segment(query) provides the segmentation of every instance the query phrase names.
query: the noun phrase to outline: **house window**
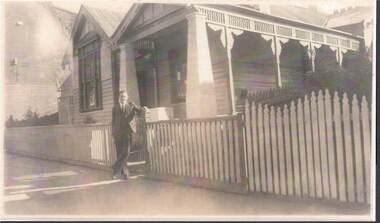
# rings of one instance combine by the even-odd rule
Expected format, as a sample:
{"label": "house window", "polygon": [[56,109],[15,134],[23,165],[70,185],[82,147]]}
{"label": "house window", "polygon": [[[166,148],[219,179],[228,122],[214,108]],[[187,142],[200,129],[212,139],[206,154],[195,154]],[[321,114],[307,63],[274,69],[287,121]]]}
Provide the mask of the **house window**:
{"label": "house window", "polygon": [[79,74],[80,105],[81,112],[83,112],[101,109],[102,105],[101,100],[101,85],[100,62],[100,45],[99,41],[95,40],[79,48],[78,52]]}
{"label": "house window", "polygon": [[186,96],[186,55],[185,50],[175,49],[169,51],[169,59],[170,67],[172,91],[172,102],[175,103],[185,102]]}

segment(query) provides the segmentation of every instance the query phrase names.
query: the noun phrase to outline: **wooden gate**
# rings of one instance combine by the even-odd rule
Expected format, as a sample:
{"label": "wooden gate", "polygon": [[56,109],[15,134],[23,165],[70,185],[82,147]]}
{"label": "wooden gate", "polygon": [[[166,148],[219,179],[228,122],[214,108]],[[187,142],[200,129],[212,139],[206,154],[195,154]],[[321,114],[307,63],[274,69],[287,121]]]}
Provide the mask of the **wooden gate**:
{"label": "wooden gate", "polygon": [[146,168],[149,163],[147,146],[146,135],[146,125],[145,116],[143,115],[137,115],[135,118],[136,128],[136,132],[132,134],[132,140],[131,151],[127,164],[132,172],[143,172],[147,169]]}

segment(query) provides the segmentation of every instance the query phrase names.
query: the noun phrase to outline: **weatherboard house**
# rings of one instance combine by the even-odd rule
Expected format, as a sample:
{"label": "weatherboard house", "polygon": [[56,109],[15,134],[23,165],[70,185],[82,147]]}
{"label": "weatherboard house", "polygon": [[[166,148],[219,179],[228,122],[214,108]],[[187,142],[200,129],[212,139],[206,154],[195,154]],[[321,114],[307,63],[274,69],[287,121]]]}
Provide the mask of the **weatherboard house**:
{"label": "weatherboard house", "polygon": [[147,3],[135,3],[125,15],[86,6],[82,6],[76,18],[72,32],[73,62],[73,74],[62,86],[62,94],[71,98],[68,102],[71,123],[84,123],[90,119],[98,122],[109,123],[111,119],[111,110],[117,99],[119,90],[125,90],[135,103],[149,107],[152,120],[214,117],[234,114],[237,110],[237,101],[242,90],[252,92],[270,88],[289,86],[302,86],[305,73],[320,69],[321,60],[342,65],[346,55],[361,49],[363,38],[349,33],[306,22],[278,16],[261,11],[257,8],[240,5],[157,4]]}

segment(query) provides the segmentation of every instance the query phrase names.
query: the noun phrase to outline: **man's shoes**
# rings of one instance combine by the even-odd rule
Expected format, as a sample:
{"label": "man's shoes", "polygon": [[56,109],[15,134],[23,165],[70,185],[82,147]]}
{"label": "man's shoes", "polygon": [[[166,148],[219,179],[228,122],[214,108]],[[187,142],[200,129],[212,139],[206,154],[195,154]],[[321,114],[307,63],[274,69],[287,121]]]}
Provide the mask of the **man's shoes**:
{"label": "man's shoes", "polygon": [[122,174],[120,173],[116,174],[114,174],[112,178],[112,179],[116,180],[114,179],[122,179]]}
{"label": "man's shoes", "polygon": [[121,174],[119,174],[113,175],[112,179],[117,180],[115,179],[127,180],[128,178],[128,176],[123,173]]}
{"label": "man's shoes", "polygon": [[128,176],[124,174],[122,174],[120,178],[120,179],[127,180],[128,178]]}

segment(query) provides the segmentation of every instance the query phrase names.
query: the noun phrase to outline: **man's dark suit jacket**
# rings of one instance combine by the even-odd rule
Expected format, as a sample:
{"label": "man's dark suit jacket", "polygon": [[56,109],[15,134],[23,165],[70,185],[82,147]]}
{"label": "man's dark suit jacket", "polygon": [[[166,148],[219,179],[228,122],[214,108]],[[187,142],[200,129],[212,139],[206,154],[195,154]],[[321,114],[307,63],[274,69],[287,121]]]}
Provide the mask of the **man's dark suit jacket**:
{"label": "man's dark suit jacket", "polygon": [[119,103],[113,107],[112,114],[112,134],[115,140],[121,140],[122,138],[130,136],[132,132],[135,132],[135,129],[131,126],[131,122],[136,114],[140,113],[144,110],[133,103],[129,102],[124,106],[124,108],[121,107]]}

